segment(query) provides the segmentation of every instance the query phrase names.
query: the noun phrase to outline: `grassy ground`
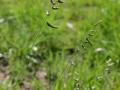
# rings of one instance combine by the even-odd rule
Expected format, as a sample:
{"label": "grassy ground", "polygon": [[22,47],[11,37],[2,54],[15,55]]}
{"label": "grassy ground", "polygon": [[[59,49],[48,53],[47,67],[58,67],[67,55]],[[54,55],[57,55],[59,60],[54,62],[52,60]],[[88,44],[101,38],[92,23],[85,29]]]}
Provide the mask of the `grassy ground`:
{"label": "grassy ground", "polygon": [[[65,4],[58,4],[59,10],[53,10],[51,5],[50,0],[0,0],[0,90],[120,90],[120,28],[120,0],[65,0]],[[48,23],[58,28],[53,28],[47,25]],[[50,15],[48,16],[45,14],[49,11]]]}

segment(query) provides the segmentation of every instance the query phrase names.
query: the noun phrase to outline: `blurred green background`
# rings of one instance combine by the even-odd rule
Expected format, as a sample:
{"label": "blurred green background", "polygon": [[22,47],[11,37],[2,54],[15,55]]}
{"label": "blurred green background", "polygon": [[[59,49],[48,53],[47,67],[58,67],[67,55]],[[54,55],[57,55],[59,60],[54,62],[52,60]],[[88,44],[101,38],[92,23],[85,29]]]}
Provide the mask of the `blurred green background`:
{"label": "blurred green background", "polygon": [[[0,90],[120,90],[120,28],[120,0],[64,0],[64,3],[58,3],[57,0],[55,2],[57,3],[53,6],[49,0],[7,0],[0,0]],[[47,25],[47,23],[58,28],[53,28]],[[60,7],[56,10],[52,9],[52,7]],[[46,13],[50,13],[47,17]]]}

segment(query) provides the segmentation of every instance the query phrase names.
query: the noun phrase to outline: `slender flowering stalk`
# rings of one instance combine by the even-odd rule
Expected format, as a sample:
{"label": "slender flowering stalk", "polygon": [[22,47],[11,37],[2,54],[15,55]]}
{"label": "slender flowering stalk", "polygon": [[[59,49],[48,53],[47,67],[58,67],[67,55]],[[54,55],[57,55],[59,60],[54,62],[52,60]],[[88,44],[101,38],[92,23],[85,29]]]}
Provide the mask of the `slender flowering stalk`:
{"label": "slender flowering stalk", "polygon": [[[56,4],[55,0],[50,0],[50,2],[51,2],[53,6],[52,7],[53,10],[58,10],[60,8],[56,6]],[[59,27],[54,26],[50,23],[47,21],[47,24],[49,27],[57,29]],[[58,3],[65,3],[63,1],[59,0],[58,1]],[[47,14],[46,12],[47,16],[51,16],[50,15],[47,11]]]}

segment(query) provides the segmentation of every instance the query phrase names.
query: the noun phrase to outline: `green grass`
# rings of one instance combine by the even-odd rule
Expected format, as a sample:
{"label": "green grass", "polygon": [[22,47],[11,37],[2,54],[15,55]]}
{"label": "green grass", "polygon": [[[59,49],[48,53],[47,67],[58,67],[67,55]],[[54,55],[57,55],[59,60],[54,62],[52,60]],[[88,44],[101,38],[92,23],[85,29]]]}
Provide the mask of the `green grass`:
{"label": "green grass", "polygon": [[[0,85],[0,90],[22,90],[21,86],[25,80],[27,82],[31,85],[31,90],[76,90],[120,90],[120,29],[120,10],[119,8],[120,4],[120,0],[65,0],[65,4],[59,4],[59,10],[53,10],[51,5],[50,0],[0,0],[0,53],[7,57],[8,64],[9,78],[4,80]],[[47,75],[41,80],[36,77],[36,72],[41,69],[45,69]],[[58,27],[58,29],[52,28],[46,25],[47,21],[53,25]],[[89,38],[92,45],[92,47],[89,43],[85,43],[87,38]],[[50,13],[50,16],[46,16],[47,9]],[[93,36],[89,36],[89,32],[93,34]],[[74,52],[77,48],[80,51]],[[66,24],[74,25],[70,27]],[[83,45],[86,47],[85,49],[81,46]],[[42,83],[46,83],[46,87],[44,84]],[[92,30],[96,32],[92,32]]]}

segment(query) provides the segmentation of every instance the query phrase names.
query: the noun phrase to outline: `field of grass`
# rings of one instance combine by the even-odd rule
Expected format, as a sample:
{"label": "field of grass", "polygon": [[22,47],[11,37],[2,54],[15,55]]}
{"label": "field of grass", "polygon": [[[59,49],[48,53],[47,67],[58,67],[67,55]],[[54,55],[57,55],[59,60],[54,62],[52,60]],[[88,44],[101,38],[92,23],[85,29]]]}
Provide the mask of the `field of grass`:
{"label": "field of grass", "polygon": [[60,7],[57,9],[53,9],[53,6],[50,0],[0,0],[0,90],[120,90],[120,0],[63,0],[65,3],[59,3],[57,1],[54,7]]}

